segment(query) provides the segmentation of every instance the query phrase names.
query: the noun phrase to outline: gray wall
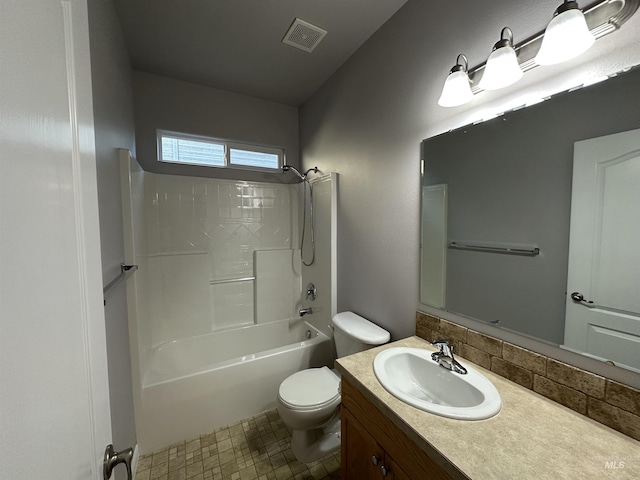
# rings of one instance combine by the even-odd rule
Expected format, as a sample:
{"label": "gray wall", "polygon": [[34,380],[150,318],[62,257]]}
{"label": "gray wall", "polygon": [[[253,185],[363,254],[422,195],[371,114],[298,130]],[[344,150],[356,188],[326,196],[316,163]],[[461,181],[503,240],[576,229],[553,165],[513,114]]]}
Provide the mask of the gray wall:
{"label": "gray wall", "polygon": [[[117,148],[126,148],[134,152],[133,96],[131,82],[132,71],[115,11],[110,0],[88,0],[90,45],[97,167],[98,192],[103,280],[105,285],[118,275],[124,258],[123,228],[118,155]],[[116,451],[137,445],[134,418],[128,323],[126,303],[126,290],[120,287],[110,298],[105,307],[105,314],[113,443]],[[126,479],[124,468],[119,466],[115,471],[117,480]]]}
{"label": "gray wall", "polygon": [[156,75],[134,71],[134,102],[137,152],[137,160],[146,171],[158,173],[212,177],[245,180],[294,183],[295,175],[252,172],[253,171],[170,164],[157,161],[156,129],[195,134],[268,146],[285,147],[285,163],[299,167],[298,126],[298,109],[294,107]]}
{"label": "gray wall", "polygon": [[530,71],[517,85],[500,91],[483,93],[466,106],[450,109],[436,105],[445,77],[459,53],[465,52],[472,67],[485,61],[503,26],[510,25],[517,42],[543,29],[560,2],[547,0],[532,2],[458,0],[454,2],[446,0],[428,1],[410,0],[342,66],[301,108],[301,149],[304,168],[316,165],[324,171],[340,172],[338,239],[338,310],[353,310],[388,328],[396,339],[415,332],[415,310],[418,305],[420,189],[420,143],[423,139],[484,117],[486,110],[503,111],[523,103],[522,95],[526,93],[544,95],[564,89],[580,75],[594,75],[603,70],[611,71],[633,63],[639,63],[640,15],[636,16],[618,32],[602,39],[585,55],[567,64]]}
{"label": "gray wall", "polygon": [[542,253],[535,257],[505,255],[448,249],[447,255],[447,277],[446,306],[449,310],[487,321],[500,320],[503,327],[563,345],[567,279],[573,150],[574,142],[640,127],[640,113],[636,99],[640,98],[640,68],[627,74],[577,91],[561,94],[548,101],[510,113],[498,118],[429,139],[422,144],[425,163],[424,185],[448,184],[448,235],[451,240],[483,242],[496,245],[501,243],[537,245]]}

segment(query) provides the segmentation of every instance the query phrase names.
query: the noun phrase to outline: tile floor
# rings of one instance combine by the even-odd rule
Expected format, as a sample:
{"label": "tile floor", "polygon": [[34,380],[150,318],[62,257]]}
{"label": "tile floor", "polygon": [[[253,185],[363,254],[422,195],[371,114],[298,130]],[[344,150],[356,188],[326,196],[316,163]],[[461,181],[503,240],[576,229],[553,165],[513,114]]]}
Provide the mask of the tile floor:
{"label": "tile floor", "polygon": [[232,425],[221,428],[191,440],[179,443],[161,451],[140,458],[134,480],[283,480],[287,479],[302,480],[339,480],[340,450],[312,464],[305,464],[296,460],[290,448],[290,434],[275,409]]}

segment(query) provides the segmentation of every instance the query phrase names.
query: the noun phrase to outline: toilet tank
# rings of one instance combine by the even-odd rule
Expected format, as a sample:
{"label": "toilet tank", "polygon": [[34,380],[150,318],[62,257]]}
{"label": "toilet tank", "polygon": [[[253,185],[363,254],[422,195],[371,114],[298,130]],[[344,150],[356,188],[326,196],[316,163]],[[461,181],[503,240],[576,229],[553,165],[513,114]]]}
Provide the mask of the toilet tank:
{"label": "toilet tank", "polygon": [[339,358],[366,350],[379,345],[386,343],[390,340],[390,333],[366,319],[352,312],[342,312],[337,314],[333,317],[334,335],[336,346],[337,355]]}

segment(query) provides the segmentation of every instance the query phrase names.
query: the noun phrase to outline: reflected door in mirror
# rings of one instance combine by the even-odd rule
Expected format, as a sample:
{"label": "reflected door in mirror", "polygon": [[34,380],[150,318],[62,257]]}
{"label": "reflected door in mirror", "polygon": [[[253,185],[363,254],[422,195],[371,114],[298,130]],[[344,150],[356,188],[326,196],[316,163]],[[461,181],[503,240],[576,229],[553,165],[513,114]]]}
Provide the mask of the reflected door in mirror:
{"label": "reflected door in mirror", "polygon": [[[572,349],[640,371],[640,245],[637,241],[640,236],[640,129],[577,142],[574,149],[574,163],[572,193],[570,239],[565,332],[565,347]],[[579,295],[572,296],[570,292],[579,292],[585,298],[582,302]]]}

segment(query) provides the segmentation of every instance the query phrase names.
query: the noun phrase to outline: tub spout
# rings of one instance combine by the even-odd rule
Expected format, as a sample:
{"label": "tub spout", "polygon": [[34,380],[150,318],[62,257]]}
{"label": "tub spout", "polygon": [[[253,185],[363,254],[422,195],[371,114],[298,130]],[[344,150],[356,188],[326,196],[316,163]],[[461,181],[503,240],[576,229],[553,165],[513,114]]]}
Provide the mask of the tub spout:
{"label": "tub spout", "polygon": [[310,308],[299,309],[299,316],[302,317],[307,314],[312,314],[314,309]]}

